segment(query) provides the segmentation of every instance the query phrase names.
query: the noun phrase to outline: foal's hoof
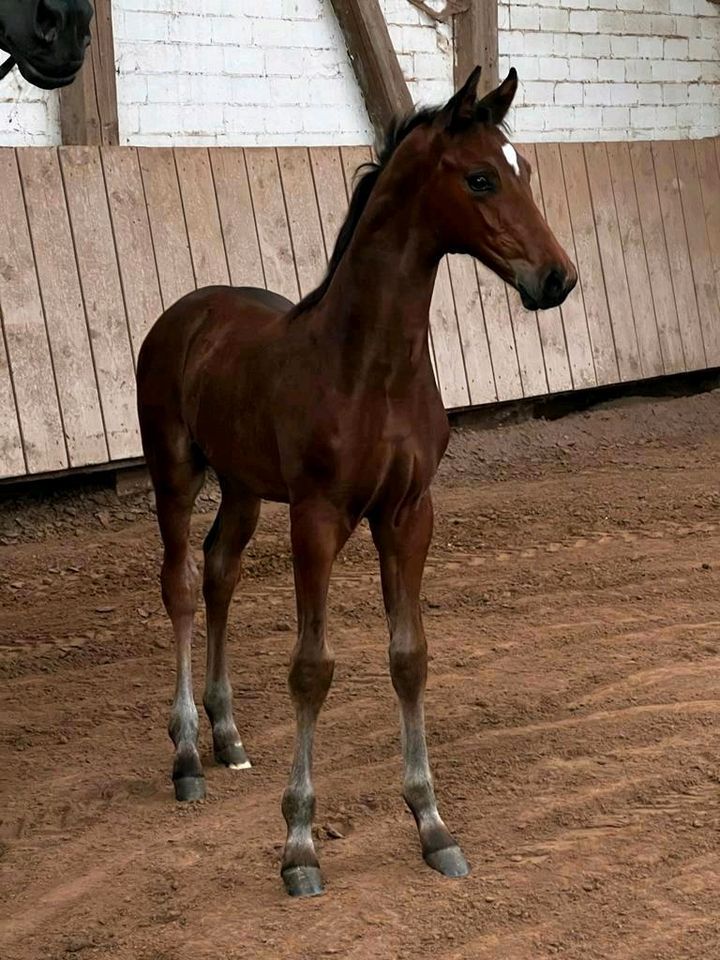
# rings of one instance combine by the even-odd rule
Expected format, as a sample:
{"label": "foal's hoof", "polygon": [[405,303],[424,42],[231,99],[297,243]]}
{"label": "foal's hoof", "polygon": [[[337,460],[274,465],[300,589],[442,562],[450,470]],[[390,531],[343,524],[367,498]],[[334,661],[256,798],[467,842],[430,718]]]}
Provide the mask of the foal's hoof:
{"label": "foal's hoof", "polygon": [[204,776],[187,776],[174,779],[175,796],[177,801],[184,802],[201,800],[205,798],[206,792]]}
{"label": "foal's hoof", "polygon": [[235,770],[251,769],[251,764],[242,743],[238,742],[221,749],[216,749],[214,752],[216,762]]}
{"label": "foal's hoof", "polygon": [[293,897],[312,897],[324,894],[324,888],[320,868],[312,866],[296,866],[283,869],[282,877],[287,893]]}
{"label": "foal's hoof", "polygon": [[426,854],[424,858],[427,864],[433,869],[447,877],[456,878],[464,877],[469,874],[470,870],[469,866],[461,850],[458,846],[453,846]]}

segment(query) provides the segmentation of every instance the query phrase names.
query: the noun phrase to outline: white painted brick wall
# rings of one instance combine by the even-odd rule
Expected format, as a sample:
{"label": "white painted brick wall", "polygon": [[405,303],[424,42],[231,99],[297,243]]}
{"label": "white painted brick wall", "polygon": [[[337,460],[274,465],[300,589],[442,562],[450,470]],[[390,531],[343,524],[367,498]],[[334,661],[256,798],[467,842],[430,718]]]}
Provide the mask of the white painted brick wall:
{"label": "white painted brick wall", "polygon": [[[114,0],[121,140],[137,144],[305,144],[370,142],[370,125],[329,0]],[[701,136],[720,132],[720,9],[705,0],[499,0],[501,72],[513,64],[520,72],[521,90],[511,121],[518,139],[610,139]],[[406,0],[380,0],[401,65],[416,103],[438,103],[452,91],[452,40],[450,26],[435,23]],[[45,144],[59,141],[57,94],[46,95],[13,78],[0,84],[0,144]],[[445,0],[429,0],[438,9]]]}
{"label": "white painted brick wall", "polygon": [[700,137],[720,133],[720,9],[706,0],[501,0],[499,44],[501,72],[514,65],[521,76],[521,92],[511,122],[516,138],[532,140],[642,139]]}

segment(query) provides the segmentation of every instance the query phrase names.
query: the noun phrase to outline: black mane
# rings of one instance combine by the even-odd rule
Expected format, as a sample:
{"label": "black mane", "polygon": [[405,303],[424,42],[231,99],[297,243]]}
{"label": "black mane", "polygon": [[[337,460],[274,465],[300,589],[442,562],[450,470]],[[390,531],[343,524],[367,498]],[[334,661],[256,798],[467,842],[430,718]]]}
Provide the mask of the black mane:
{"label": "black mane", "polygon": [[319,286],[304,297],[293,309],[292,314],[293,318],[314,306],[320,301],[327,291],[334,275],[350,243],[352,237],[380,174],[390,160],[400,143],[417,127],[431,124],[443,107],[439,107],[419,109],[403,118],[395,120],[388,129],[381,146],[376,150],[378,161],[371,161],[359,167],[357,173],[363,173],[358,178],[354,188],[346,218],[340,230],[330,259],[325,277]]}

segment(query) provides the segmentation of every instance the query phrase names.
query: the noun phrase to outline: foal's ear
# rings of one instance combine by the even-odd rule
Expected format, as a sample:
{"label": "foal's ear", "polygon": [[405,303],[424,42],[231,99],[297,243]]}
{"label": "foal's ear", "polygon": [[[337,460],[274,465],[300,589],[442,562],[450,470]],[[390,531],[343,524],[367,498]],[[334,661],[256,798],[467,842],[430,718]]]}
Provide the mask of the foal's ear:
{"label": "foal's ear", "polygon": [[473,70],[464,84],[442,109],[440,116],[446,128],[451,132],[457,132],[475,121],[475,111],[477,103],[477,88],[481,73],[481,66],[476,66]]}
{"label": "foal's ear", "polygon": [[476,105],[476,115],[480,118],[487,118],[493,125],[501,125],[512,103],[516,93],[518,84],[518,77],[515,68],[511,68],[507,76],[499,86],[484,97]]}

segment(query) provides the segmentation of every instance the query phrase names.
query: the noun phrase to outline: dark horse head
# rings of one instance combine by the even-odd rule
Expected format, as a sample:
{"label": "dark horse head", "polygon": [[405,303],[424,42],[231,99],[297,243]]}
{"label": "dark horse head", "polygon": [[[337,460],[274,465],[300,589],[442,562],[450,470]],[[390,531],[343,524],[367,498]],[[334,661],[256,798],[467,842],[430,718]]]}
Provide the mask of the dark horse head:
{"label": "dark horse head", "polygon": [[55,89],[71,83],[81,68],[90,39],[90,24],[94,11],[88,0],[0,0],[0,49],[9,53],[9,59],[0,69],[0,80],[16,65],[25,79],[36,86],[45,89]]}

